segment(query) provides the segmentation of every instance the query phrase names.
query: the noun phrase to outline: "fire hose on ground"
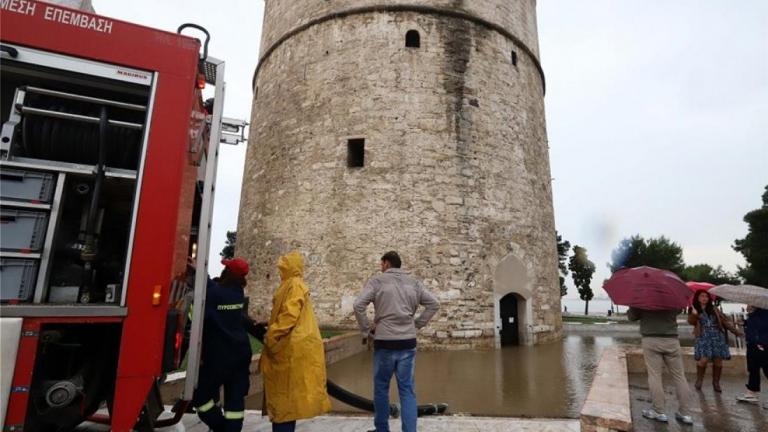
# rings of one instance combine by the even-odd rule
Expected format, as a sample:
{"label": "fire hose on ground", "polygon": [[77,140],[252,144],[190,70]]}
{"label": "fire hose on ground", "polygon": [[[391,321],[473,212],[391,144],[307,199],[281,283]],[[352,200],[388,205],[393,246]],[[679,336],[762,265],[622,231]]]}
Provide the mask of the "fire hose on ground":
{"label": "fire hose on ground", "polygon": [[[328,395],[335,399],[353,407],[364,411],[371,412],[375,411],[373,401],[369,399],[351,392],[336,384],[332,380],[327,379],[326,383]],[[444,403],[436,404],[422,404],[417,407],[417,414],[419,417],[424,416],[442,414],[446,412],[448,405]],[[264,332],[257,330],[258,325],[252,324],[249,328],[249,333],[263,344]],[[393,418],[398,418],[400,413],[400,408],[398,404],[390,404],[389,414]]]}

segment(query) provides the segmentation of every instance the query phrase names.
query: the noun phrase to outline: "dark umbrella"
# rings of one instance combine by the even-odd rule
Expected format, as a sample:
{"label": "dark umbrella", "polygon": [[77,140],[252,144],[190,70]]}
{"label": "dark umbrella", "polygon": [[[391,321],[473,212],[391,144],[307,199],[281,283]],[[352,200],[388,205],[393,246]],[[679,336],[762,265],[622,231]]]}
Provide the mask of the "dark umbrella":
{"label": "dark umbrella", "polygon": [[614,303],[646,310],[667,310],[682,309],[689,305],[692,293],[686,284],[675,274],[669,271],[644,266],[619,270],[602,286]]}

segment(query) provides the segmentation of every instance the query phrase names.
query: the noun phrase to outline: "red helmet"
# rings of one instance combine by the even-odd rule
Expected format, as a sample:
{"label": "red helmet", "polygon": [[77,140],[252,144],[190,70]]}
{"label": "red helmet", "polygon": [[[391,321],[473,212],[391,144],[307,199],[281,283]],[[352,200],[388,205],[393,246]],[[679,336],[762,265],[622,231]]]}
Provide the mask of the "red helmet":
{"label": "red helmet", "polygon": [[236,258],[232,259],[225,259],[220,262],[225,266],[227,270],[236,275],[241,277],[245,277],[249,271],[249,265],[244,259],[240,258]]}

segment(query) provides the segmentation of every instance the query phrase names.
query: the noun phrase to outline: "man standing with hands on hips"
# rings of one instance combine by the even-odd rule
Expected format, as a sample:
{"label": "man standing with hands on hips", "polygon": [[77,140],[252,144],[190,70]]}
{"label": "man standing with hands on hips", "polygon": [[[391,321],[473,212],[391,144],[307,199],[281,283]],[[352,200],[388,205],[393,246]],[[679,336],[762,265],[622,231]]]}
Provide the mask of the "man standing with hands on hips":
{"label": "man standing with hands on hips", "polygon": [[[389,251],[381,257],[381,267],[382,273],[371,278],[355,301],[354,308],[357,321],[365,338],[372,334],[374,338],[374,384],[375,432],[389,432],[389,386],[393,373],[396,377],[401,408],[402,432],[416,432],[417,418],[417,404],[414,389],[414,376],[417,330],[425,326],[440,308],[436,298],[426,290],[423,284],[415,279],[407,272],[401,269],[401,260],[396,251]],[[366,313],[367,306],[374,302],[375,316],[373,326],[371,326]],[[426,308],[419,316],[415,318],[416,310],[420,304]]]}

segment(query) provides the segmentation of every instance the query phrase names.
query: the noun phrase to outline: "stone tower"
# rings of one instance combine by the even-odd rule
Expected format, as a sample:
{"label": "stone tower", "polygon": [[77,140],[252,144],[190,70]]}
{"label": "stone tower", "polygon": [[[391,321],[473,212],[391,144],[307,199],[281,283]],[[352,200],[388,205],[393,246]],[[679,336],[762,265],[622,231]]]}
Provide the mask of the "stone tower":
{"label": "stone tower", "polygon": [[441,348],[491,347],[509,343],[533,344],[555,340],[561,336],[560,302],[550,174],[544,112],[544,76],[538,57],[536,0],[266,0],[260,61],[254,73],[252,119],[239,218],[237,252],[252,263],[249,285],[252,313],[267,314],[279,279],[275,266],[278,255],[294,248],[305,253],[306,276],[320,324],[325,327],[354,327],[352,304],[366,280],[379,270],[379,257],[388,250],[399,250],[406,267],[441,299],[441,311],[420,335],[422,346]]}

